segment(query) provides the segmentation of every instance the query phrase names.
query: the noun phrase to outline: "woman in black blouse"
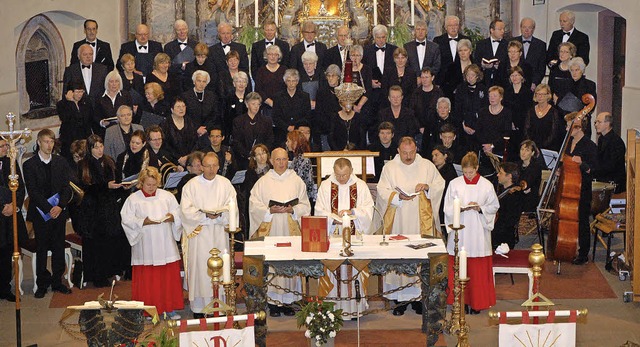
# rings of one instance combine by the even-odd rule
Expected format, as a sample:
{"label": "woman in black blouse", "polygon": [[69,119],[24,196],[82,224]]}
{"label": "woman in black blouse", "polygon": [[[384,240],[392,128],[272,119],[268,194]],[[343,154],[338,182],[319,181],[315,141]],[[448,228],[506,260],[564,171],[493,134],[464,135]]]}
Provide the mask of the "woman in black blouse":
{"label": "woman in black blouse", "polygon": [[[241,72],[239,69],[240,60],[240,56],[237,51],[231,50],[226,56],[226,61],[228,68],[228,70],[218,71],[218,95],[221,99],[225,99],[234,93],[234,86],[233,82],[236,75]],[[250,92],[252,89],[251,84],[248,84],[247,89]]]}
{"label": "woman in black blouse", "polygon": [[461,39],[457,44],[457,48],[458,58],[452,63],[448,64],[446,71],[441,75],[444,76],[443,80],[439,82],[445,96],[450,99],[453,104],[455,104],[455,90],[460,84],[464,82],[464,73],[467,67],[473,64],[472,57],[472,52],[473,50],[471,41],[467,39]]}
{"label": "woman in black blouse", "polygon": [[363,122],[362,116],[354,111],[352,105],[343,105],[341,110],[333,114],[330,123],[330,130],[328,140],[331,150],[335,151],[348,150],[361,150],[366,148],[366,133]]}
{"label": "woman in black blouse", "polygon": [[[403,101],[403,106],[410,106],[411,96],[417,85],[416,71],[411,66],[407,65],[408,59],[407,51],[402,47],[397,47],[393,53],[395,68],[385,72],[382,82],[382,87],[385,91],[385,94],[388,94],[389,88],[394,85],[402,87],[403,95],[408,96]],[[386,101],[382,104],[382,108],[388,106],[390,102]]]}
{"label": "woman in black blouse", "polygon": [[481,146],[480,167],[481,173],[484,177],[490,173],[495,173],[495,168],[488,159],[489,153],[501,155],[508,155],[507,162],[513,153],[505,153],[507,144],[506,139],[511,138],[512,122],[512,118],[511,111],[502,105],[502,101],[504,96],[504,89],[499,86],[494,86],[489,89],[489,106],[480,110],[476,126],[477,140]]}
{"label": "woman in black blouse", "polygon": [[507,49],[508,49],[508,61],[499,65],[497,73],[497,84],[506,89],[511,83],[510,79],[512,68],[519,67],[522,71],[521,75],[524,77],[524,84],[530,91],[532,83],[532,68],[530,64],[524,61],[523,56],[524,52],[522,42],[515,40],[509,42]]}
{"label": "woman in black blouse", "polygon": [[168,117],[170,114],[170,107],[168,101],[165,97],[162,87],[157,82],[150,82],[145,85],[144,90],[145,102],[138,108],[138,112],[135,113],[134,119],[134,123],[141,123],[144,112],[148,112],[154,115],[164,118]]}
{"label": "woman in black blouse", "polygon": [[131,95],[133,104],[138,106],[144,102],[144,78],[139,74],[135,73],[135,58],[132,54],[126,53],[121,57],[120,62],[122,68],[119,70],[122,78],[122,90],[128,91]]}
{"label": "woman in black blouse", "polygon": [[185,117],[186,111],[186,103],[180,98],[176,98],[172,104],[171,111],[171,116],[166,118],[164,122],[160,125],[163,131],[165,137],[163,141],[163,146],[174,158],[178,158],[178,163],[185,168],[187,156],[196,146],[198,137],[196,124],[189,118]]}
{"label": "woman in black blouse", "polygon": [[[193,72],[200,70],[208,72],[211,78],[216,79],[218,74],[214,63],[212,59],[208,59],[208,55],[209,51],[208,46],[204,43],[200,42],[195,46],[194,53],[195,57],[193,61],[189,63],[185,66],[185,77],[183,81],[183,90],[189,90],[194,87],[194,83],[190,77],[193,76]],[[207,86],[207,90],[216,91],[217,83],[209,83]]]}
{"label": "woman in black blouse", "polygon": [[286,89],[286,86],[284,82],[284,75],[286,70],[286,66],[280,64],[282,57],[282,53],[280,49],[277,45],[269,45],[264,52],[264,57],[267,63],[258,69],[254,77],[255,83],[255,91],[259,93],[263,99],[263,109],[262,111],[265,116],[270,117],[272,112],[273,103],[273,99],[276,94]]}
{"label": "woman in black blouse", "polygon": [[551,97],[551,91],[548,85],[541,83],[535,89],[534,100],[537,104],[529,110],[525,119],[524,132],[525,138],[533,141],[539,148],[548,150],[559,151],[564,133],[564,124],[563,120],[559,115],[557,109],[550,104]]}
{"label": "woman in black blouse", "polygon": [[563,42],[558,47],[558,51],[559,61],[555,61],[550,62],[550,70],[548,80],[548,84],[552,91],[553,95],[553,101],[557,104],[568,91],[570,87],[571,75],[569,69],[569,61],[576,55],[577,49],[573,43],[569,42]]}
{"label": "woman in black blouse", "polygon": [[161,86],[164,92],[164,96],[170,103],[178,96],[182,93],[182,82],[179,76],[170,71],[171,59],[166,53],[158,53],[154,59],[153,70],[150,74],[146,76],[146,83],[156,82]]}
{"label": "woman in black blouse", "polygon": [[[331,64],[326,68],[325,73],[326,81],[321,82],[317,97],[316,109],[312,110],[311,117],[312,118],[313,140],[309,140],[314,144],[328,143],[327,137],[332,129],[334,116],[342,110],[335,92],[335,88],[340,84],[341,70],[337,65]],[[323,136],[326,141],[321,141]]]}
{"label": "woman in black blouse", "polygon": [[311,104],[309,94],[297,87],[300,81],[300,76],[298,71],[294,69],[289,69],[285,72],[284,79],[287,89],[278,93],[274,98],[273,115],[273,119],[275,142],[275,146],[282,146],[286,140],[286,136],[288,132],[292,131],[299,122],[309,122],[311,114]]}
{"label": "woman in black blouse", "polygon": [[365,92],[356,103],[354,106],[354,110],[362,115],[364,121],[365,121],[367,129],[375,125],[376,123],[376,116],[371,114],[369,99],[372,88],[372,71],[370,67],[362,63],[363,49],[361,45],[353,45],[351,48],[349,53],[353,63],[352,68],[352,81],[359,86],[364,88]]}
{"label": "woman in black blouse", "polygon": [[106,128],[115,121],[103,121],[103,119],[116,117],[116,113],[118,108],[123,105],[127,105],[135,111],[138,106],[134,107],[131,95],[128,91],[122,89],[122,78],[118,71],[114,70],[107,74],[105,81],[105,94],[97,100],[97,111],[93,116],[93,127],[94,133],[104,138]]}
{"label": "woman in black blouse", "polygon": [[464,81],[455,90],[454,116],[459,118],[455,121],[462,124],[462,129],[465,136],[463,137],[465,145],[469,148],[475,148],[478,144],[476,137],[476,124],[478,117],[478,112],[484,107],[488,106],[488,92],[486,86],[481,82],[483,78],[483,73],[477,65],[471,64],[465,69],[464,76]]}
{"label": "woman in black blouse", "polygon": [[393,86],[389,89],[388,98],[391,107],[381,109],[378,114],[379,118],[379,124],[386,121],[392,123],[394,127],[394,142],[396,143],[403,137],[407,136],[414,137],[419,131],[419,124],[411,108],[403,104],[403,99],[402,88],[399,86]]}
{"label": "woman in black blouse", "polygon": [[241,71],[233,77],[234,93],[230,94],[224,102],[223,117],[222,121],[224,134],[228,134],[223,141],[224,145],[229,145],[232,141],[233,136],[231,136],[233,129],[233,120],[246,113],[247,109],[245,101],[246,97],[249,92],[247,88],[249,84],[249,78],[245,72]]}
{"label": "woman in black blouse", "polygon": [[273,128],[270,120],[265,117],[259,112],[262,100],[258,93],[252,92],[247,95],[245,102],[248,112],[234,119],[233,124],[233,147],[238,165],[240,169],[246,169],[249,161],[251,149],[257,144],[263,144],[272,150],[274,142]]}
{"label": "woman in black blouse", "polygon": [[524,137],[524,126],[527,113],[533,105],[533,93],[529,87],[530,83],[525,82],[524,72],[518,65],[510,69],[509,80],[509,84],[505,87],[504,105],[512,111],[512,120],[515,128],[513,132],[511,141],[512,147],[515,150]]}
{"label": "woman in black blouse", "polygon": [[521,143],[519,154],[520,159],[518,163],[520,168],[520,180],[527,182],[527,188],[523,190],[523,194],[524,200],[522,205],[524,212],[535,212],[539,201],[539,192],[541,181],[543,159],[539,157],[539,151],[534,141],[526,140]]}

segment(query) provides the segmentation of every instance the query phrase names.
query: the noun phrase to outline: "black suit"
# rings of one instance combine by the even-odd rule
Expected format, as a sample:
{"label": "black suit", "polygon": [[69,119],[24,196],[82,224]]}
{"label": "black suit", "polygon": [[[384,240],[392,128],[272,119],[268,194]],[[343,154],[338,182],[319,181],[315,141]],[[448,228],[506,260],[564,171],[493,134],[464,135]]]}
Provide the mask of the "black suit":
{"label": "black suit", "polygon": [[592,172],[594,179],[604,182],[610,182],[612,181],[616,183],[615,193],[626,192],[625,148],[625,144],[621,138],[612,130],[605,135],[599,135],[597,142],[597,153],[599,164],[598,169]]}
{"label": "black suit", "polygon": [[[289,59],[289,67],[296,69],[302,74],[305,72],[301,58],[303,53],[305,53],[306,49],[304,39],[291,48]],[[314,41],[315,45],[315,52],[318,57],[316,71],[322,73],[324,72],[324,61],[327,50],[326,46],[323,42]]]}
{"label": "black suit", "polygon": [[[501,39],[494,55],[491,41],[494,40],[490,37],[485,39],[478,41],[474,53],[474,59],[478,64],[482,64],[482,58],[489,60],[494,58],[499,60],[499,65],[508,64],[507,40]],[[494,64],[494,67],[487,69],[483,69],[484,75],[484,84],[488,87],[490,87],[497,84],[497,69]]]}
{"label": "black suit", "polygon": [[[226,63],[226,55],[222,46],[222,42],[219,42],[209,47],[209,57],[214,63],[219,74],[222,71],[228,71],[228,67]],[[238,70],[246,72],[245,73],[249,74],[249,62],[247,53],[246,48],[243,44],[231,41],[228,45],[230,49],[239,53],[240,59]]]}
{"label": "black suit", "polygon": [[432,71],[432,76],[437,76],[441,68],[441,57],[440,48],[438,44],[425,40],[425,50],[423,63],[420,67],[417,48],[418,46],[417,41],[413,40],[404,44],[404,47],[408,55],[408,63],[415,70],[418,77],[421,75],[421,69],[428,66]]}
{"label": "black suit", "polygon": [[[106,66],[108,71],[112,71],[114,68],[114,62],[112,58],[112,54],[111,49],[109,43],[98,39],[96,39],[96,46],[95,57],[94,62],[102,64]],[[81,45],[88,43],[85,38],[85,40],[81,40],[74,43],[71,53],[71,58],[70,65],[72,65],[79,62],[78,55],[78,50]]]}
{"label": "black suit", "polygon": [[86,139],[92,132],[92,117],[97,113],[94,105],[95,103],[90,101],[88,97],[84,96],[77,104],[64,98],[57,103],[56,108],[58,114],[61,121],[59,133],[59,140],[61,144],[61,153],[65,158],[72,159],[70,151],[70,147],[73,141]]}
{"label": "black suit", "polygon": [[[23,164],[23,168],[26,187],[29,193],[30,202],[27,213],[27,220],[33,223],[37,245],[36,258],[36,266],[37,284],[40,290],[46,290],[50,284],[53,288],[62,286],[61,278],[65,269],[64,253],[65,241],[65,229],[68,212],[66,207],[72,195],[69,183],[71,176],[71,170],[66,159],[56,155],[52,155],[49,164],[45,164],[40,158],[38,152]],[[55,194],[59,194],[59,202],[57,206],[63,209],[57,218],[45,221],[38,211],[39,208],[43,213],[48,214],[53,207],[47,200]],[[46,269],[48,249],[52,252],[52,274]]]}
{"label": "black suit", "polygon": [[326,70],[327,67],[333,64],[334,64],[341,68],[342,70],[342,57],[340,53],[340,46],[336,45],[327,50],[325,56],[323,70]]}
{"label": "black suit", "polygon": [[[588,66],[589,62],[589,58],[590,46],[589,39],[588,35],[574,28],[568,40],[575,45],[577,49],[576,54],[577,57],[581,57]],[[551,60],[558,60],[558,46],[562,41],[565,33],[561,30],[557,30],[553,32],[549,44],[547,51],[546,56],[547,65]]]}
{"label": "black suit", "polygon": [[[266,40],[260,40],[252,44],[251,51],[251,76],[255,79],[256,74],[258,69],[263,66],[266,65],[266,61],[264,57],[264,52],[267,46],[266,44]],[[274,40],[276,45],[280,48],[282,55],[280,62],[281,65],[288,66],[289,62],[290,46],[286,41],[276,38]]]}
{"label": "black suit", "polygon": [[[153,62],[156,55],[163,52],[162,46],[159,42],[150,40],[146,43],[147,49],[147,53],[139,53],[136,40],[132,41],[126,42],[121,45],[119,56],[118,58],[118,62],[124,54],[128,53],[134,56],[135,58],[136,69],[142,72],[145,77],[150,74],[153,69]],[[118,66],[119,70],[123,70],[121,66]]]}
{"label": "black suit", "polygon": [[[385,55],[383,71],[378,67],[376,55],[377,50],[375,44],[371,44],[364,47],[363,52],[363,64],[370,67],[372,71],[372,80],[377,80],[382,84],[383,75],[392,71],[397,71],[395,65],[393,58],[393,53],[397,47],[397,46],[387,43],[385,46]],[[388,99],[383,88],[375,88],[371,90],[371,94],[369,97],[372,115],[377,115],[379,110],[386,104],[388,103]],[[377,134],[377,129],[370,128],[369,138],[374,138]],[[380,123],[376,123],[376,127]]]}
{"label": "black suit", "polygon": [[[448,66],[452,64],[453,62],[458,60],[457,50],[455,54],[456,55],[452,55],[449,43],[450,41],[448,34],[446,33],[439,36],[433,38],[433,42],[438,44],[440,50],[441,60],[441,66],[439,74],[436,77],[435,83],[440,85],[440,81],[444,79]],[[469,39],[469,37],[458,33],[456,40]]]}
{"label": "black suit", "polygon": [[[523,55],[524,61],[528,63],[532,68],[532,74],[530,82],[536,85],[540,84],[546,72],[546,43],[538,38],[532,36],[530,40],[532,42],[528,43],[529,47],[526,56]],[[524,45],[522,36],[518,36],[512,39],[520,42]],[[523,51],[524,53],[524,46]]]}
{"label": "black suit", "polygon": [[[105,90],[104,88],[104,84],[107,73],[107,69],[104,65],[97,63],[93,63],[91,66],[91,81],[88,95],[95,101],[103,95]],[[70,83],[82,83],[87,87],[83,78],[81,64],[79,63],[75,63],[65,68],[63,79],[63,97],[70,88]]]}
{"label": "black suit", "polygon": [[[164,52],[171,58],[171,65],[170,69],[176,74],[182,78],[186,78],[191,79],[191,75],[186,75],[186,67],[184,71],[182,68],[182,63],[185,61],[175,60],[177,55],[183,52],[182,47],[177,38],[165,44],[164,48]],[[188,49],[192,51],[195,50],[196,42],[192,40],[188,40],[185,49],[186,50]],[[188,59],[187,63],[190,62],[194,59]]]}

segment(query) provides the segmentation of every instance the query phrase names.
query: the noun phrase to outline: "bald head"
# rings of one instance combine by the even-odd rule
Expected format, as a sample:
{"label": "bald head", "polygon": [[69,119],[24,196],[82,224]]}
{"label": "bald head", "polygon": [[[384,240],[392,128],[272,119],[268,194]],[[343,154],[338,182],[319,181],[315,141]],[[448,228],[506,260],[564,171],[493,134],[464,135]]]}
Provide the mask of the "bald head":
{"label": "bald head", "polygon": [[286,170],[288,166],[288,154],[286,150],[282,148],[277,148],[272,151],[271,156],[271,162],[275,172],[279,174],[283,174]]}
{"label": "bald head", "polygon": [[88,44],[84,44],[79,47],[78,52],[78,58],[82,65],[91,65],[93,61],[93,51],[92,47]]}
{"label": "bald head", "polygon": [[219,169],[219,160],[217,154],[213,152],[208,152],[204,157],[202,161],[203,175],[205,179],[210,180],[214,179]]}
{"label": "bald head", "polygon": [[139,24],[136,28],[136,32],[135,34],[137,42],[143,45],[147,43],[149,39],[149,31],[150,33],[149,27],[145,24]]}

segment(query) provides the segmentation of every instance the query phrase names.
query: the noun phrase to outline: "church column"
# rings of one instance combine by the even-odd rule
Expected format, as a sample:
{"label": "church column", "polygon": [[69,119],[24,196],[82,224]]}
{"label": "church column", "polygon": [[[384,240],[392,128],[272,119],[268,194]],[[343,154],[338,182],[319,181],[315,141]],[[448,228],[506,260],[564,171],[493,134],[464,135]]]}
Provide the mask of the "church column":
{"label": "church column", "polygon": [[456,12],[455,10],[455,15],[459,17],[460,21],[460,30],[462,30],[465,26],[465,0],[457,0],[455,1],[456,7],[455,5]]}
{"label": "church column", "polygon": [[175,18],[176,20],[181,19],[185,20],[185,0],[175,0]]}
{"label": "church column", "polygon": [[151,16],[151,6],[152,0],[141,0],[141,23],[144,24],[150,25],[149,21]]}
{"label": "church column", "polygon": [[125,42],[129,40],[129,21],[128,0],[120,0],[120,16],[121,22],[119,27],[120,35],[121,42]]}

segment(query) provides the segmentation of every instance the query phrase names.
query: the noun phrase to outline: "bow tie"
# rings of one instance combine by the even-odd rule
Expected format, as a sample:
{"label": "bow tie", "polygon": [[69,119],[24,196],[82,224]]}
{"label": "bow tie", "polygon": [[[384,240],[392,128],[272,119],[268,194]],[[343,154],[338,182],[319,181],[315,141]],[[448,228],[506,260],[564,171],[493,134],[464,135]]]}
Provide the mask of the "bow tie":
{"label": "bow tie", "polygon": [[188,44],[185,42],[179,42],[179,45],[182,46],[184,45],[185,46]]}
{"label": "bow tie", "polygon": [[426,41],[421,42],[417,41],[416,42],[417,45],[421,45],[426,46]]}
{"label": "bow tie", "polygon": [[382,50],[380,51],[385,52],[386,48],[387,47],[377,47],[376,45],[375,50],[377,51]]}
{"label": "bow tie", "polygon": [[95,47],[96,43],[94,42],[90,42],[86,41],[86,43],[94,47]]}
{"label": "bow tie", "polygon": [[272,43],[274,42],[269,41],[265,41],[265,45],[267,46],[275,43]]}
{"label": "bow tie", "polygon": [[137,48],[142,49],[147,49],[147,46],[145,45],[141,45]]}
{"label": "bow tie", "polygon": [[84,69],[87,68],[85,69],[89,69],[92,67],[89,65],[81,65],[83,70]]}
{"label": "bow tie", "polygon": [[531,40],[523,40],[523,44],[527,44],[526,43],[530,44],[531,42]]}
{"label": "bow tie", "polygon": [[499,43],[502,41],[500,40],[492,40],[492,43]]}
{"label": "bow tie", "polygon": [[229,48],[229,44],[222,44],[222,48],[223,50],[227,48],[228,46]]}
{"label": "bow tie", "polygon": [[307,43],[306,48],[312,47],[310,46],[315,46],[316,43],[314,42],[308,44]]}
{"label": "bow tie", "polygon": [[339,47],[339,51],[344,51],[345,47]]}
{"label": "bow tie", "polygon": [[460,40],[461,39],[457,37],[455,38],[449,38],[449,41],[456,41],[456,42]]}
{"label": "bow tie", "polygon": [[564,35],[569,36],[571,35],[571,32],[564,32]]}

